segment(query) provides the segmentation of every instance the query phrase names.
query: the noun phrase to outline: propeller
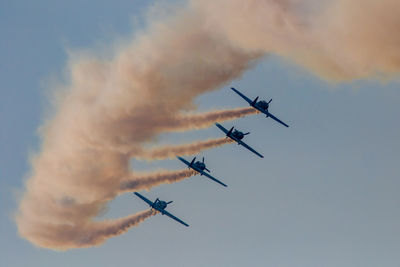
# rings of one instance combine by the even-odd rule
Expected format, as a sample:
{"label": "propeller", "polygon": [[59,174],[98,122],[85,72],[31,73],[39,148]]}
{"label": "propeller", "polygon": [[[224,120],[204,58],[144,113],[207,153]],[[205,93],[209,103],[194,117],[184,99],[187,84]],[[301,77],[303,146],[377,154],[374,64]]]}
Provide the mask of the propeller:
{"label": "propeller", "polygon": [[207,168],[204,169],[210,173],[211,171]]}
{"label": "propeller", "polygon": [[202,161],[204,164],[204,158],[203,156]]}
{"label": "propeller", "polygon": [[170,201],[166,203],[167,205],[173,202],[174,201]]}
{"label": "propeller", "polygon": [[271,98],[268,103],[269,105],[272,101],[272,98]]}
{"label": "propeller", "polygon": [[244,136],[250,134],[250,132],[245,133],[243,134]]}

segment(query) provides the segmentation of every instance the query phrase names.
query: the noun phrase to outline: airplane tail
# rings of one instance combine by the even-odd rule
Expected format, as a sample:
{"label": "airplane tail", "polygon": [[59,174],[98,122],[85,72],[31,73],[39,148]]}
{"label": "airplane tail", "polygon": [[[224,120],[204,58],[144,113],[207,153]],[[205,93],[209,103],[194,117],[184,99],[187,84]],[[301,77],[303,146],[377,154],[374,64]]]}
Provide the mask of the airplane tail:
{"label": "airplane tail", "polygon": [[258,95],[253,101],[251,104],[251,106],[254,106],[256,104],[259,97]]}
{"label": "airplane tail", "polygon": [[234,125],[228,132],[226,135],[227,137],[230,136],[230,135],[232,132],[234,128]]}
{"label": "airplane tail", "polygon": [[192,161],[190,163],[188,167],[189,168],[192,166],[196,158],[195,156]]}

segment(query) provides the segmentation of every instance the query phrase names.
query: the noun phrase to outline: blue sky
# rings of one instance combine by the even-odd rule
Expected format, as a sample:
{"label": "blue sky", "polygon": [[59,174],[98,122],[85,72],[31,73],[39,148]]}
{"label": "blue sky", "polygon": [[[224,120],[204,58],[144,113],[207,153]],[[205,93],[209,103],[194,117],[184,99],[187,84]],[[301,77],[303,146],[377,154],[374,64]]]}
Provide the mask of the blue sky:
{"label": "blue sky", "polygon": [[[174,201],[169,210],[192,225],[187,229],[161,216],[153,217],[125,234],[109,240],[100,247],[58,252],[37,248],[19,237],[12,216],[17,207],[16,196],[23,187],[24,178],[29,171],[29,154],[39,148],[38,128],[47,109],[46,91],[49,80],[60,77],[67,59],[66,49],[87,49],[110,44],[119,38],[131,34],[133,28],[142,26],[144,13],[150,1],[78,1],[58,2],[41,0],[37,1],[0,1],[0,25],[2,40],[0,44],[0,149],[0,249],[1,253],[0,266],[84,266],[245,266],[399,266],[400,233],[399,194],[400,131],[398,106],[400,95],[397,82],[361,81],[334,84],[326,82],[289,62],[273,56],[262,61],[238,80],[214,92],[203,95],[196,101],[201,111],[219,108],[246,106],[244,102],[227,88],[232,85],[244,91],[252,97],[274,98],[270,111],[292,126],[287,129],[259,115],[223,123],[227,127],[232,125],[251,132],[246,141],[264,155],[265,159],[261,160],[236,145],[229,145],[204,152],[206,160],[214,175],[230,185],[227,190],[197,176],[176,184],[160,186],[144,194],[150,198],[160,198]],[[127,194],[112,200],[104,217],[122,217],[147,208],[142,202]],[[217,127],[205,130],[163,135],[159,143],[179,142],[221,136]],[[173,160],[148,163],[133,161],[132,167],[140,169],[153,169],[159,167],[180,168],[182,164]]]}

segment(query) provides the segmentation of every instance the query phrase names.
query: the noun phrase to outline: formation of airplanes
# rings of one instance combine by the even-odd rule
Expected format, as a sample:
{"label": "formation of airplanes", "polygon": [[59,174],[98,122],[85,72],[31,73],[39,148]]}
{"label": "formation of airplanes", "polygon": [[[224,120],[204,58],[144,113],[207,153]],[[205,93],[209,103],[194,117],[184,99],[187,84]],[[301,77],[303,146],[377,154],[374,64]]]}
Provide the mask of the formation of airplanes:
{"label": "formation of airplanes", "polygon": [[[288,125],[269,112],[269,106],[272,100],[271,98],[268,102],[264,100],[258,100],[258,96],[253,100],[250,99],[235,88],[230,88],[245,100],[251,107],[271,118],[277,122],[285,126],[286,127],[290,127]],[[183,158],[179,156],[176,157],[182,162],[190,169],[191,169],[202,176],[204,176],[221,185],[226,187],[228,186],[208,173],[212,172],[207,168],[203,156],[202,161],[197,161],[195,156],[190,162]],[[264,158],[263,156],[247,144],[242,141],[246,135],[250,134],[250,132],[244,133],[238,130],[233,126],[229,130],[218,123],[214,123],[221,131],[225,133],[227,139],[229,138],[238,144],[244,147],[259,157]],[[188,227],[189,225],[180,219],[165,210],[169,204],[173,202],[172,200],[168,202],[157,199],[153,202],[137,192],[133,193],[147,203],[150,207],[163,215],[166,215],[171,218],[185,226]]]}

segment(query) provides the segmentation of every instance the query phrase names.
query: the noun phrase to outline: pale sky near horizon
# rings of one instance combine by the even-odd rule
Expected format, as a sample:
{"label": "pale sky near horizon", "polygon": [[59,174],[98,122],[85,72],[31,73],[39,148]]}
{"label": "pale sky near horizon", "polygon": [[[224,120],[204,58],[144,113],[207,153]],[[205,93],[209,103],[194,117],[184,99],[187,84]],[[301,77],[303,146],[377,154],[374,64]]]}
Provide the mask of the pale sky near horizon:
{"label": "pale sky near horizon", "polygon": [[[400,97],[399,83],[368,80],[334,84],[324,81],[307,71],[275,56],[263,60],[240,79],[236,80],[214,92],[203,95],[196,100],[200,111],[222,108],[247,106],[244,102],[228,88],[233,85],[251,97],[274,98],[270,110],[292,127],[286,128],[262,116],[252,116],[221,123],[228,128],[232,125],[251,132],[246,141],[264,155],[265,159],[259,159],[244,149],[233,144],[205,151],[206,161],[213,174],[229,185],[226,189],[198,176],[170,185],[162,185],[142,194],[152,199],[159,198],[174,201],[167,209],[190,224],[188,229],[167,218],[158,215],[97,247],[58,252],[36,247],[18,236],[17,229],[12,217],[17,207],[17,194],[22,191],[25,177],[30,170],[29,155],[38,149],[40,141],[37,130],[43,120],[47,104],[46,95],[47,85],[56,77],[60,77],[67,61],[67,49],[89,49],[111,44],[117,40],[131,35],[134,28],[140,28],[147,8],[153,1],[75,1],[0,1],[0,212],[0,266],[97,266],[232,266],[377,267],[400,267],[400,194],[400,141],[399,107]],[[100,218],[118,218],[146,209],[146,204],[126,193],[111,202],[106,213]],[[177,143],[223,136],[216,127],[204,130],[162,135],[160,143]],[[181,163],[175,160],[149,162],[133,161],[131,166],[136,169],[181,168]]]}

